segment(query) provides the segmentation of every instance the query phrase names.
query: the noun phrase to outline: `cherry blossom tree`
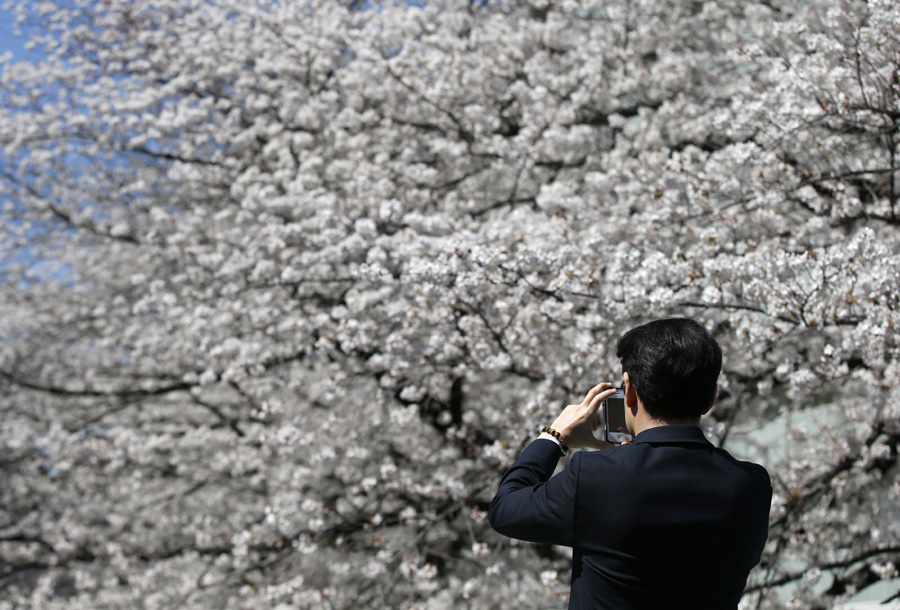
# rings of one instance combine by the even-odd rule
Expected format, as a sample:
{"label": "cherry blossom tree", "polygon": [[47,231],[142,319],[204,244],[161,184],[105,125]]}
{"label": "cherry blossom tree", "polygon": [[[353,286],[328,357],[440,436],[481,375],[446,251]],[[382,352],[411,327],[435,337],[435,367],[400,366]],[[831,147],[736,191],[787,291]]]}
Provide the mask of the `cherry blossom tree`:
{"label": "cherry blossom tree", "polygon": [[719,401],[705,425],[715,443],[767,463],[775,487],[769,545],[741,603],[749,608],[833,607],[868,585],[897,578],[900,411],[898,178],[900,99],[900,9],[890,0],[735,1],[543,0],[388,2],[305,2],[37,0],[16,7],[41,59],[2,63],[0,135],[2,290],[0,294],[0,463],[0,608],[423,608],[563,605],[568,588],[567,550],[514,543],[491,532],[484,513],[503,470],[556,412],[597,382],[620,377],[614,342],[626,329],[657,316],[688,315],[707,323],[727,352]]}

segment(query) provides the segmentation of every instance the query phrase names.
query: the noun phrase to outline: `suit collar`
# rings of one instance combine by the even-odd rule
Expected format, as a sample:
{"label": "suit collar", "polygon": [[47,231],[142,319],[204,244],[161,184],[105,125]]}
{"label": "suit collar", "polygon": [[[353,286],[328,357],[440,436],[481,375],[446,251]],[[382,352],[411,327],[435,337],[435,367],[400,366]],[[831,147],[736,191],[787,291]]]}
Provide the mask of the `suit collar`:
{"label": "suit collar", "polygon": [[700,444],[711,445],[699,427],[691,425],[665,425],[645,430],[635,437],[634,444],[649,443],[696,443]]}

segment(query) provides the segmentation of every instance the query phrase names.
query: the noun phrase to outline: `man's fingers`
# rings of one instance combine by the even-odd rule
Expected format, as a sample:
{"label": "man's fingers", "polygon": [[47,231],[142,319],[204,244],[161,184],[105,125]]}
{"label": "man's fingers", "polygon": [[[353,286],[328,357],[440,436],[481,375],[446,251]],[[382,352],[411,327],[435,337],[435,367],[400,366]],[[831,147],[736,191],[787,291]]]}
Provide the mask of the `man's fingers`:
{"label": "man's fingers", "polygon": [[589,403],[597,397],[601,393],[613,387],[612,383],[606,382],[602,382],[590,389],[585,398],[585,402]]}
{"label": "man's fingers", "polygon": [[592,397],[588,405],[591,411],[595,411],[599,409],[599,405],[607,398],[615,394],[616,390],[611,384],[607,383],[606,383],[600,385],[608,386]]}

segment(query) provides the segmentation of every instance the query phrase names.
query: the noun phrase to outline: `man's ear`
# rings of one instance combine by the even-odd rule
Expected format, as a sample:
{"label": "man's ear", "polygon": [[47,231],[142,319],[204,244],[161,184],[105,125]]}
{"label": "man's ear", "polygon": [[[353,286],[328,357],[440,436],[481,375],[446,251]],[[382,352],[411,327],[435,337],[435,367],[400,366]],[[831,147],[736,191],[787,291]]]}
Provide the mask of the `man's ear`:
{"label": "man's ear", "polygon": [[630,377],[628,372],[623,372],[623,383],[622,387],[625,393],[625,406],[629,408],[635,416],[637,412],[638,399],[635,387],[631,382]]}

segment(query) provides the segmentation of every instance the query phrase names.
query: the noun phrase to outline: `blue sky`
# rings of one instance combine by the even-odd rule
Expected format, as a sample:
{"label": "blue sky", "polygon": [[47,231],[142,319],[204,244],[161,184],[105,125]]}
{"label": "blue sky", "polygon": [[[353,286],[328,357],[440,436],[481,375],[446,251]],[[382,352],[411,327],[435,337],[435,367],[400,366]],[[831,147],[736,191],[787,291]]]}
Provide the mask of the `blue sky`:
{"label": "blue sky", "polygon": [[[0,251],[0,285],[9,280],[5,275],[4,271],[8,263],[28,261],[31,266],[29,280],[24,277],[20,278],[21,282],[39,281],[49,277],[65,278],[65,272],[49,270],[54,264],[58,270],[59,263],[38,258],[31,253],[28,247],[14,252]],[[13,29],[14,16],[12,12],[3,8],[6,0],[0,0],[0,56],[8,51],[13,53],[13,62],[27,60],[32,54],[25,50],[24,46],[25,38],[13,36]],[[0,215],[0,222],[7,221]]]}
{"label": "blue sky", "polygon": [[10,51],[14,54],[14,61],[20,61],[27,58],[27,54],[24,48],[24,39],[13,37],[13,28],[14,16],[12,11],[3,9],[4,2],[0,0],[0,54]]}

